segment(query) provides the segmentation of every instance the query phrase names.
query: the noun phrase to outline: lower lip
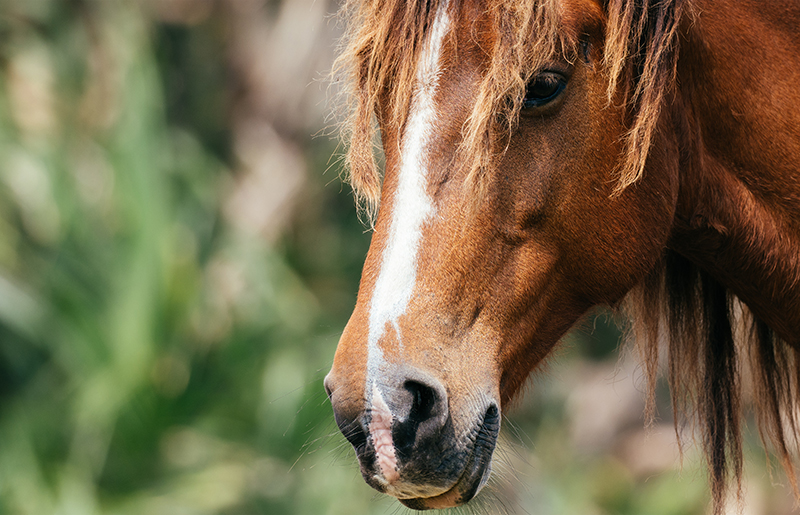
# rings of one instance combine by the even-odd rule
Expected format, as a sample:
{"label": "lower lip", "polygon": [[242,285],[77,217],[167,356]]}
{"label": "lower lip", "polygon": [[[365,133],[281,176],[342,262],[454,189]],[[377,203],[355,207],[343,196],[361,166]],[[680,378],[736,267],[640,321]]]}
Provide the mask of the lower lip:
{"label": "lower lip", "polygon": [[429,498],[400,499],[401,503],[410,508],[419,510],[448,508],[464,504],[474,498],[487,482],[490,477],[492,456],[496,443],[500,425],[498,408],[491,406],[487,411],[477,435],[471,456],[462,476],[452,488],[441,495]]}

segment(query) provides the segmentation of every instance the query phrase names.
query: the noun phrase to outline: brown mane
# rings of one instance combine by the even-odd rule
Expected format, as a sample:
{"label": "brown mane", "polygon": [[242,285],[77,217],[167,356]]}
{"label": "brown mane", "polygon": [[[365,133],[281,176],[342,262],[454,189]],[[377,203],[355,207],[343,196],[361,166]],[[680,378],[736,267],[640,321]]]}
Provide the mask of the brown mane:
{"label": "brown mane", "polygon": [[[653,417],[653,400],[659,360],[659,341],[667,342],[668,374],[675,414],[695,415],[702,429],[702,445],[709,464],[715,513],[721,510],[730,476],[739,484],[742,472],[741,397],[741,371],[749,361],[762,440],[772,443],[796,490],[796,482],[790,451],[800,425],[795,409],[800,401],[800,355],[746,310],[737,317],[738,302],[724,285],[676,252],[666,248],[662,261],[627,299],[634,316],[649,385],[649,417]],[[389,106],[382,106],[387,125],[403,126],[414,91],[414,72],[424,37],[441,0],[348,0],[344,8],[351,28],[336,68],[351,87],[351,112],[343,129],[348,145],[349,182],[371,215],[377,208],[382,180],[374,156],[375,118],[379,98],[389,99]],[[670,89],[674,86],[678,54],[678,24],[692,12],[687,0],[607,0],[604,65],[609,77],[608,102],[622,102],[627,108],[630,131],[626,136],[626,153],[619,167],[617,194],[636,183],[645,172],[647,160]],[[477,185],[495,161],[498,141],[514,127],[528,78],[557,53],[571,56],[583,35],[566,32],[558,0],[497,0],[490,2],[489,19],[496,37],[473,111],[462,130],[463,138],[459,151]],[[449,0],[454,19],[463,0]]]}
{"label": "brown mane", "polygon": [[753,316],[728,289],[709,274],[676,252],[667,249],[659,267],[628,297],[628,308],[632,315],[637,344],[644,363],[648,386],[648,419],[654,418],[654,396],[659,364],[659,342],[667,342],[667,370],[677,435],[679,415],[695,419],[700,426],[703,450],[708,462],[715,513],[720,510],[724,502],[729,476],[737,483],[737,495],[741,497],[741,481],[743,458],[740,422],[742,411],[742,373],[748,371],[760,436],[765,445],[770,441],[781,462],[797,495],[797,484],[791,450],[796,449],[799,424],[796,408],[800,402],[800,355],[786,342],[780,339],[767,324]]}
{"label": "brown mane", "polygon": [[[414,2],[403,0],[349,0],[343,8],[350,22],[351,31],[346,38],[346,46],[335,66],[335,70],[346,75],[350,90],[350,114],[342,130],[348,145],[346,159],[349,170],[349,180],[359,201],[363,201],[369,213],[374,213],[380,194],[380,175],[374,159],[374,117],[381,92],[389,91],[389,105],[384,107],[390,119],[385,122],[402,127],[412,98],[416,65],[424,37],[441,0]],[[459,150],[474,179],[490,167],[494,157],[491,150],[500,127],[512,128],[522,99],[527,78],[567,43],[559,22],[560,16],[556,0],[501,0],[491,4],[489,13],[494,32],[499,35],[490,54],[490,69],[483,79],[473,111],[463,130],[464,139]],[[454,19],[458,17],[461,0],[450,0],[449,8]]]}
{"label": "brown mane", "polygon": [[[348,178],[360,202],[364,201],[368,211],[374,213],[380,194],[380,174],[374,158],[374,117],[381,92],[390,90],[387,123],[402,126],[413,95],[415,67],[426,31],[441,0],[410,2],[403,0],[348,0],[342,9],[350,23],[345,46],[335,66],[335,71],[349,87],[350,113],[342,129],[347,145]],[[582,35],[565,31],[558,0],[499,0],[491,3],[490,16],[497,38],[490,54],[490,66],[482,81],[474,109],[463,130],[464,137],[460,151],[475,180],[492,168],[494,143],[514,127],[528,78],[558,52],[571,54]],[[604,51],[610,79],[608,94],[609,102],[621,101],[629,106],[631,129],[627,139],[627,155],[619,170],[618,193],[641,177],[665,94],[673,84],[677,59],[677,26],[684,9],[685,0],[635,2],[622,0],[611,0],[608,5],[607,34]],[[450,0],[449,8],[456,17],[462,0]],[[622,97],[618,96],[617,86],[622,86]]]}

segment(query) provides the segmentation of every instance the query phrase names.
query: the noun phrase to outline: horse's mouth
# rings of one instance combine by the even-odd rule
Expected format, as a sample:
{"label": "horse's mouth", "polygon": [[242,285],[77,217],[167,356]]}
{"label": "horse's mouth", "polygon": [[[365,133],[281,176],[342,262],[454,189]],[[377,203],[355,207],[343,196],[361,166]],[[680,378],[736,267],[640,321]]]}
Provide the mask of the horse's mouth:
{"label": "horse's mouth", "polygon": [[500,425],[499,409],[493,405],[488,408],[474,441],[471,454],[462,474],[454,486],[444,493],[432,497],[399,499],[400,502],[411,509],[420,510],[449,508],[467,503],[483,488],[490,476],[492,456],[496,443]]}

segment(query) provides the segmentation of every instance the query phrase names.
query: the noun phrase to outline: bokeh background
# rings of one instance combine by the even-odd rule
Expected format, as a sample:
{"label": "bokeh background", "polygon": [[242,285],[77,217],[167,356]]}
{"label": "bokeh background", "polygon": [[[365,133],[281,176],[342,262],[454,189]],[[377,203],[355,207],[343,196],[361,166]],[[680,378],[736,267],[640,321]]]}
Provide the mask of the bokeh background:
{"label": "bokeh background", "polygon": [[[349,188],[341,183],[332,90],[326,80],[342,30],[335,0],[2,0],[0,7],[0,514],[40,515],[145,514],[376,514],[409,512],[393,500],[375,494],[361,480],[352,450],[337,431],[321,384],[354,301],[359,274],[369,241],[369,229],[358,220]],[[567,337],[551,363],[533,379],[525,397],[505,419],[494,480],[466,512],[552,514],[707,514],[705,473],[694,447],[688,447],[681,467],[666,396],[661,396],[659,423],[644,431],[636,359],[616,351],[621,337],[610,316],[591,316]],[[749,426],[745,514],[790,514],[792,500],[778,473],[771,477],[755,431]]]}

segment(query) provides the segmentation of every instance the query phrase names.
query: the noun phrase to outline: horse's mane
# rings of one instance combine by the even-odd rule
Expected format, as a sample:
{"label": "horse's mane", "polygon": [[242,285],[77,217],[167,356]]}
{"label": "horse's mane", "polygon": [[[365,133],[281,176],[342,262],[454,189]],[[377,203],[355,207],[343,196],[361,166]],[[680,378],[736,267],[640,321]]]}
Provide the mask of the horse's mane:
{"label": "horse's mane", "polygon": [[786,342],[780,339],[767,324],[755,317],[728,289],[709,274],[676,252],[667,249],[661,263],[627,298],[634,326],[635,339],[644,363],[649,392],[647,413],[650,421],[654,416],[654,393],[658,376],[659,352],[666,345],[667,371],[677,434],[679,415],[694,417],[699,425],[701,442],[708,463],[715,513],[719,513],[724,503],[729,477],[737,483],[737,496],[741,498],[741,482],[743,458],[741,426],[743,381],[750,387],[760,435],[765,446],[770,443],[780,459],[797,496],[797,482],[791,455],[797,451],[800,420],[797,408],[800,401],[800,355]]}
{"label": "horse's mane", "polygon": [[[336,72],[343,72],[349,85],[350,114],[342,130],[348,145],[346,158],[349,170],[349,180],[358,198],[372,215],[377,205],[380,193],[380,175],[374,159],[374,117],[378,112],[378,96],[384,93],[389,105],[382,106],[389,125],[401,128],[406,118],[414,91],[416,66],[427,31],[441,6],[448,9],[454,26],[459,15],[462,0],[348,0],[343,9],[350,22],[350,30],[345,39],[346,45],[334,68]],[[489,68],[480,85],[474,108],[463,129],[463,140],[459,150],[463,165],[469,167],[471,180],[480,184],[479,178],[491,167],[493,146],[498,132],[512,127],[521,104],[527,79],[548,59],[567,44],[566,35],[560,30],[557,0],[496,0],[485,5],[496,38],[493,49],[488,49]]]}
{"label": "horse's mane", "polygon": [[[389,102],[382,109],[387,124],[398,127],[403,125],[414,93],[416,65],[428,30],[441,4],[445,4],[454,20],[458,17],[463,0],[347,0],[342,9],[349,24],[344,46],[333,70],[347,87],[350,110],[342,129],[347,146],[348,178],[361,205],[374,215],[380,196],[380,173],[375,161],[375,119],[380,95]],[[489,65],[480,85],[474,108],[463,129],[463,139],[459,151],[463,165],[469,168],[469,182],[480,187],[482,178],[491,170],[499,140],[514,128],[528,79],[558,52],[572,58],[582,35],[562,23],[560,0],[493,0],[485,6],[495,38],[493,48],[487,50]],[[631,130],[627,136],[627,153],[619,168],[618,193],[641,177],[665,94],[674,82],[677,53],[677,26],[686,0],[607,0],[606,40],[604,44],[605,65],[610,77],[608,102],[620,101],[627,105]]]}
{"label": "horse's mane", "polygon": [[[742,310],[741,316],[732,308],[742,306],[722,284],[678,254],[667,249],[661,265],[627,298],[639,329],[639,342],[648,379],[651,418],[659,358],[659,342],[667,342],[669,379],[675,413],[693,414],[702,429],[702,444],[709,464],[715,512],[720,512],[725,499],[727,480],[732,476],[739,485],[742,470],[741,399],[740,370],[749,359],[761,437],[773,444],[794,486],[796,481],[789,452],[800,424],[794,410],[800,400],[800,357],[765,324]],[[381,177],[374,158],[375,115],[388,117],[384,122],[395,127],[403,126],[414,93],[416,64],[428,29],[442,3],[456,20],[463,0],[347,0],[343,9],[350,22],[344,48],[335,68],[349,85],[350,113],[343,130],[348,146],[349,179],[357,197],[373,215],[380,197]],[[485,4],[494,35],[494,47],[487,50],[488,68],[481,82],[475,106],[464,127],[459,154],[477,188],[503,146],[496,144],[514,128],[528,78],[557,53],[574,57],[583,34],[571,33],[564,25],[558,0],[491,0]],[[625,104],[630,129],[626,137],[626,150],[618,170],[617,194],[641,178],[664,102],[675,82],[679,20],[689,12],[688,0],[602,0],[605,16],[604,66],[610,78],[607,101]],[[753,342],[748,349],[734,345],[735,334],[744,342]],[[378,110],[378,99],[389,102]],[[741,320],[745,329],[734,328]]]}

